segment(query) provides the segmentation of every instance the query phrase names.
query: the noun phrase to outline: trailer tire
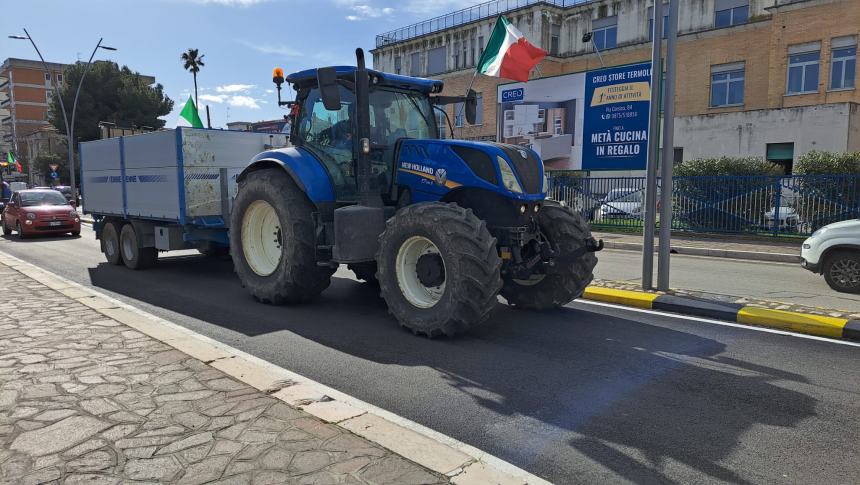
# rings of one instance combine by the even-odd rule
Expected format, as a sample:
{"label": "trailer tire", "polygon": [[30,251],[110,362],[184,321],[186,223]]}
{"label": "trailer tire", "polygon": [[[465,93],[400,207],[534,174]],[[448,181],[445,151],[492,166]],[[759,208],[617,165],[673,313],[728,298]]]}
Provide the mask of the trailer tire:
{"label": "trailer tire", "polygon": [[[501,293],[508,303],[519,308],[534,310],[543,310],[557,308],[577,298],[581,297],[586,287],[593,279],[593,270],[598,260],[593,252],[587,252],[574,263],[534,280],[522,281],[506,278]],[[541,231],[551,244],[554,250],[563,255],[572,253],[585,245],[591,237],[590,228],[580,214],[565,207],[548,205],[541,209],[538,220]]]}
{"label": "trailer tire", "polygon": [[117,224],[113,222],[105,222],[101,234],[101,241],[102,251],[108,263],[112,265],[119,265],[123,264],[123,261],[120,249],[119,232],[117,229]]}
{"label": "trailer tire", "polygon": [[502,284],[500,273],[501,262],[496,247],[496,240],[488,231],[485,222],[474,215],[472,211],[453,203],[430,202],[411,205],[402,209],[387,221],[385,230],[380,237],[380,248],[377,255],[378,275],[382,298],[386,301],[389,311],[403,326],[414,333],[434,337],[440,335],[450,336],[467,331],[484,322],[497,303],[497,296]]}
{"label": "trailer tire", "polygon": [[358,279],[369,283],[378,284],[376,275],[377,271],[377,266],[376,262],[370,261],[372,262],[354,263],[347,265],[348,269],[352,271]]}
{"label": "trailer tire", "polygon": [[[315,225],[311,216],[316,209],[304,193],[283,169],[260,169],[250,173],[240,182],[231,217],[230,250],[235,270],[241,282],[259,302],[272,304],[302,303],[315,298],[330,285],[330,279],[334,269],[329,266],[317,266],[315,246]],[[267,227],[274,227],[273,241],[269,241],[263,235]],[[277,248],[277,259],[273,261],[272,244]],[[245,247],[244,242],[253,243],[254,247]],[[257,231],[261,236],[255,238]]]}
{"label": "trailer tire", "polygon": [[151,267],[156,263],[158,254],[157,249],[153,247],[140,247],[135,229],[133,224],[125,224],[120,231],[120,251],[122,255],[122,259],[128,268],[134,270],[145,269]]}

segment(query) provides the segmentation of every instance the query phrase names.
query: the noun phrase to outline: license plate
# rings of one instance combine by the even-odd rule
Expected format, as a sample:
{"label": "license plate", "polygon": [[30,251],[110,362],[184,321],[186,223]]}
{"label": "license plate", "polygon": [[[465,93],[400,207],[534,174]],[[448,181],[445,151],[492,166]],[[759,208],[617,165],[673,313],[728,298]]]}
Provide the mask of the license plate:
{"label": "license plate", "polygon": [[49,226],[60,226],[62,225],[62,221],[51,221],[50,223],[49,221]]}

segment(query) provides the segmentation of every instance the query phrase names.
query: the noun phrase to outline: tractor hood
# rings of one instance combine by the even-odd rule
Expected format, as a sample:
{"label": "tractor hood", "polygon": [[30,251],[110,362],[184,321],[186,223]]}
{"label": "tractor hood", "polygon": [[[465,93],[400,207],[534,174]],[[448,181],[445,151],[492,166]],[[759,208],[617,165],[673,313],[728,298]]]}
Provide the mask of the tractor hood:
{"label": "tractor hood", "polygon": [[428,180],[419,187],[436,192],[464,187],[480,188],[504,194],[508,197],[525,200],[544,199],[546,192],[543,163],[535,152],[528,148],[492,142],[478,142],[458,140],[428,140],[406,139],[401,142],[397,165],[399,178],[413,176]]}

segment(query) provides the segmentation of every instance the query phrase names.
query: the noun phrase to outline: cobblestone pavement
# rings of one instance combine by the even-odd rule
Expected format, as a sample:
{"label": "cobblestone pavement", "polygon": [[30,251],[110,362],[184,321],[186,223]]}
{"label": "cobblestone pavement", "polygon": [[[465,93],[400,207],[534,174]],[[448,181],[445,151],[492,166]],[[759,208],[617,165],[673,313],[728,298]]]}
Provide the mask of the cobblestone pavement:
{"label": "cobblestone pavement", "polygon": [[[860,314],[845,311],[769,300],[688,290],[678,289],[671,289],[667,292],[655,291],[649,291],[649,293],[674,295],[715,300],[726,302],[739,303],[755,307],[765,308],[803,313],[807,314],[849,319],[860,319]],[[595,279],[590,285],[632,291],[644,291],[640,285],[626,281],[616,281]]]}
{"label": "cobblestone pavement", "polygon": [[327,424],[166,345],[113,320],[0,263],[0,284],[5,295],[0,307],[0,483],[61,483],[114,484],[118,483],[343,484],[376,483],[417,484],[448,483],[441,476],[331,424]]}

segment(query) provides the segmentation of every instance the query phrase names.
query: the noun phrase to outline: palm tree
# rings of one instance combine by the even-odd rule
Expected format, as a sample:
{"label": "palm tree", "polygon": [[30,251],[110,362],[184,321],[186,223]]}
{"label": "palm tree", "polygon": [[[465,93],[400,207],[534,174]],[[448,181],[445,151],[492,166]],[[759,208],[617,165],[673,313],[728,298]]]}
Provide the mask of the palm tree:
{"label": "palm tree", "polygon": [[194,80],[195,105],[199,106],[198,100],[198,96],[197,79],[196,81],[197,74],[204,65],[203,59],[204,55],[199,55],[198,49],[194,48],[189,48],[186,52],[182,53],[181,58],[184,64],[184,69],[192,73]]}

